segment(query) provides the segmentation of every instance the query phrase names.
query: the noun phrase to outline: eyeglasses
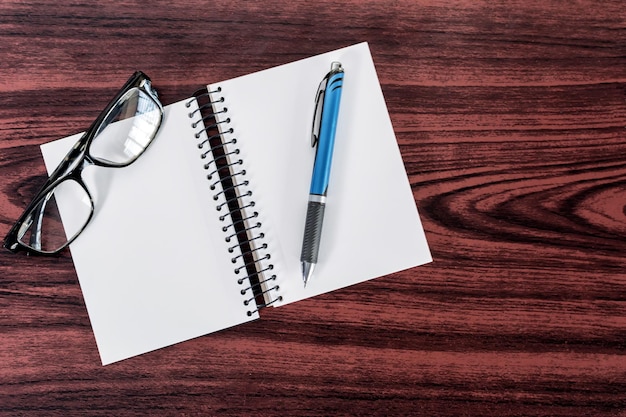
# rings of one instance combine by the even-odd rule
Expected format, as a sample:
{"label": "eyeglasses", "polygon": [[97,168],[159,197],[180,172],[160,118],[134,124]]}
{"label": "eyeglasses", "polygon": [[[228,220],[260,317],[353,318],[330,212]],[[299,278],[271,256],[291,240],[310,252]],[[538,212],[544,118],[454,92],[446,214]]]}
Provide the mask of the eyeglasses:
{"label": "eyeglasses", "polygon": [[136,161],[144,152],[156,136],[163,119],[163,108],[148,76],[139,71],[132,75],[122,88],[73,147],[54,171],[4,239],[4,247],[13,252],[24,251],[30,254],[49,255],[57,254],[71,243],[85,228],[93,216],[94,210],[94,201],[82,177],[82,172],[85,167],[91,165],[113,168],[125,167]]}

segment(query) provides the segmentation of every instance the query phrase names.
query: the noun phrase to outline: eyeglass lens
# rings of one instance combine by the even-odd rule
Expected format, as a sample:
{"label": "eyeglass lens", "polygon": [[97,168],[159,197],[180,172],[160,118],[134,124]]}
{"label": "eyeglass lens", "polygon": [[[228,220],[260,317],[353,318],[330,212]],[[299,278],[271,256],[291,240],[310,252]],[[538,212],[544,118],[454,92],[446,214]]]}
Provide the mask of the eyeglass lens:
{"label": "eyeglass lens", "polygon": [[91,157],[106,164],[117,165],[126,165],[134,160],[143,153],[154,137],[159,127],[161,118],[161,109],[155,101],[141,89],[133,88],[124,94],[107,115],[98,130],[89,148],[89,153]]}
{"label": "eyeglass lens", "polygon": [[[92,202],[85,189],[77,182],[71,179],[67,179],[60,183],[50,192],[40,202],[28,215],[19,232],[18,238],[24,245],[41,252],[53,252],[63,247],[82,230],[89,220],[92,210]],[[64,215],[64,222],[61,221],[60,210]]]}

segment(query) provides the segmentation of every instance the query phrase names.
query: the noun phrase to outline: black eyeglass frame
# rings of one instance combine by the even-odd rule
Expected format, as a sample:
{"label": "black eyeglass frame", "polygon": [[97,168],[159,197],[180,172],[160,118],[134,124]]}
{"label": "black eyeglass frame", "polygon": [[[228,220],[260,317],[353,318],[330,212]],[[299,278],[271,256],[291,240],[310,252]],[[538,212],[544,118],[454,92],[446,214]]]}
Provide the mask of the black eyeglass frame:
{"label": "black eyeglass frame", "polygon": [[[94,203],[93,198],[82,178],[82,172],[85,167],[91,165],[112,168],[121,168],[130,165],[140,157],[150,145],[159,130],[163,120],[163,108],[158,98],[158,94],[152,87],[150,78],[143,72],[137,71],[129,79],[99,115],[84,134],[74,145],[59,165],[49,177],[6,236],[3,246],[13,252],[24,251],[28,254],[41,255],[55,255],[59,253],[80,235],[92,219],[94,212]],[[121,163],[117,163],[96,158],[89,154],[90,146],[101,126],[105,123],[111,112],[124,95],[134,88],[138,88],[147,94],[157,105],[160,111],[160,116],[158,124],[145,148],[130,160]],[[20,231],[29,216],[43,200],[49,199],[53,190],[61,183],[69,179],[73,180],[81,186],[88,195],[91,205],[91,211],[85,223],[80,230],[63,245],[55,250],[51,251],[38,250],[21,242],[18,237]]]}

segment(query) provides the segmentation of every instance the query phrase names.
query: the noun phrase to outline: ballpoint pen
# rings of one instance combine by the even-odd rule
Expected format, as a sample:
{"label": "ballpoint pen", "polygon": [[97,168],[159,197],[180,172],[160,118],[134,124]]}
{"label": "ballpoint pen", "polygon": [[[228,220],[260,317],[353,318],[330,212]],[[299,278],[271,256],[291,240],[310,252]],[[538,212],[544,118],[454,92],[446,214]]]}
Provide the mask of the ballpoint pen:
{"label": "ballpoint pen", "polygon": [[317,146],[308,203],[301,256],[302,273],[305,287],[312,275],[316,264],[317,264],[326,199],[339,109],[343,83],[344,71],[340,62],[332,62],[330,71],[323,79],[320,84],[315,98],[316,104],[314,113],[312,135],[312,147]]}

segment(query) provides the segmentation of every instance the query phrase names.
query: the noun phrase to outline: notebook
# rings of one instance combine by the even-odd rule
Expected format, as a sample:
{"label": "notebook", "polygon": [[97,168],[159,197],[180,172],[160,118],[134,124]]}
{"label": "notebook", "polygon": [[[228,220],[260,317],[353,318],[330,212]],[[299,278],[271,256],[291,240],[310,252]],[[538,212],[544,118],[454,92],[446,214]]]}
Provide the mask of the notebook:
{"label": "notebook", "polygon": [[[91,223],[70,246],[71,253],[103,365],[258,319],[261,308],[281,306],[432,261],[367,42],[210,85],[192,97],[164,107],[164,121],[151,147],[137,162],[123,169],[89,167],[84,171],[85,183],[94,194],[95,214]],[[311,130],[317,87],[334,60],[342,63],[345,75],[319,259],[314,275],[304,288],[300,266],[300,253],[315,150],[311,146]],[[79,134],[40,146],[48,172],[52,172],[78,138]]]}

